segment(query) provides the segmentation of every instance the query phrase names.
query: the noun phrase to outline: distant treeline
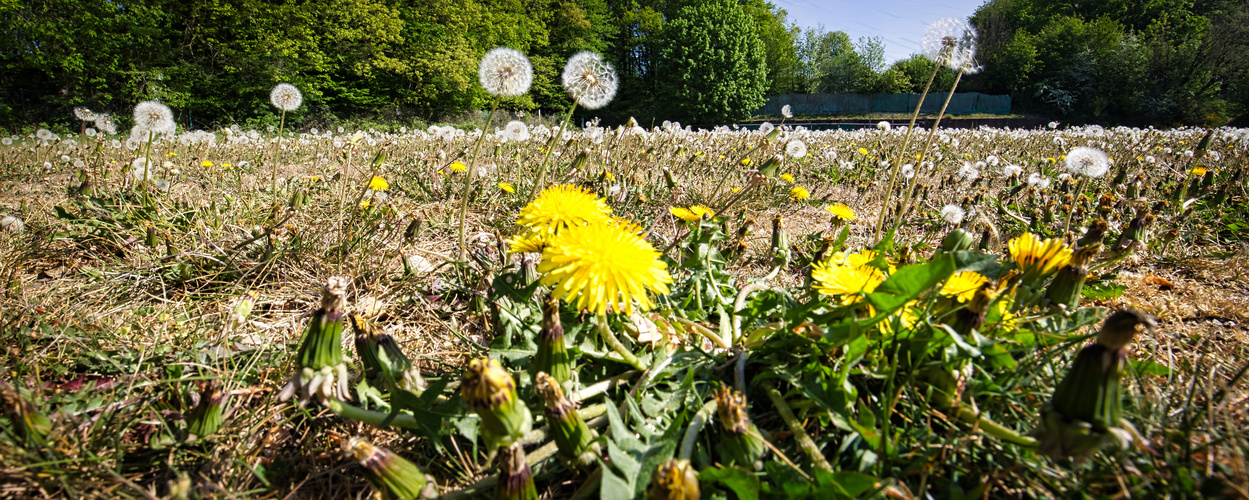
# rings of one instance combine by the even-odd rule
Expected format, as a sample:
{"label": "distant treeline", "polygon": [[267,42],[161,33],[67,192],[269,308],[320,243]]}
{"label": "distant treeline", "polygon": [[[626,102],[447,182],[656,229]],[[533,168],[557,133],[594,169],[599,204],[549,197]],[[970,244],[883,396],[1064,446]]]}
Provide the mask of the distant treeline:
{"label": "distant treeline", "polygon": [[[0,0],[0,126],[11,128],[36,123],[69,123],[74,105],[124,116],[140,100],[157,99],[173,107],[181,124],[205,128],[221,124],[274,121],[276,112],[268,103],[268,90],[278,82],[292,82],[304,92],[304,105],[290,119],[313,124],[360,117],[386,121],[433,120],[488,106],[489,97],[476,82],[477,61],[487,50],[503,44],[529,54],[536,73],[530,93],[504,102],[507,108],[548,113],[567,110],[571,103],[560,86],[559,75],[566,58],[583,49],[603,53],[620,73],[620,89],[611,106],[585,114],[619,122],[633,115],[643,122],[670,120],[709,125],[744,119],[763,104],[765,95],[801,93],[870,93],[919,92],[934,66],[920,55],[887,66],[880,38],[850,39],[843,31],[802,30],[788,20],[786,12],[763,0],[257,0]],[[1222,122],[1244,113],[1248,104],[1249,10],[1244,1],[1131,0],[1062,4],[1039,0],[991,0],[972,17],[981,32],[982,73],[962,79],[960,90],[1012,95],[1017,109],[1079,120],[1160,124]],[[943,68],[933,89],[948,90],[954,75]]]}

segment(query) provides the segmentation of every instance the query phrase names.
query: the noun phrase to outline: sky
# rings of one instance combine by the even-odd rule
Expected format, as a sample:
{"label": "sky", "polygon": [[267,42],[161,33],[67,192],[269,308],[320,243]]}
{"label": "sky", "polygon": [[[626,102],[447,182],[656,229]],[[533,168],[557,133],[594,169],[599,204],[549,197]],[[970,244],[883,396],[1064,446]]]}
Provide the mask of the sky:
{"label": "sky", "polygon": [[797,23],[802,29],[814,28],[822,24],[826,31],[843,31],[856,43],[861,36],[877,36],[882,38],[886,49],[886,63],[890,64],[920,51],[920,39],[928,25],[942,18],[953,17],[967,19],[985,0],[870,0],[864,1],[842,0],[771,0],[774,4],[788,11],[787,23]]}

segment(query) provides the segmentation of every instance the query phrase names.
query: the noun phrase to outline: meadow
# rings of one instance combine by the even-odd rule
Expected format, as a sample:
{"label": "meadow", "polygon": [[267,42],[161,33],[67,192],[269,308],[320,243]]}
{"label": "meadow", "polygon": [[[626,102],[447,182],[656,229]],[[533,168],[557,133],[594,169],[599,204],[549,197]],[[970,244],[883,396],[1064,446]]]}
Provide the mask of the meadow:
{"label": "meadow", "polygon": [[[511,114],[499,101],[526,93],[533,72],[520,52],[496,48],[482,61],[481,84],[496,99],[488,114],[454,125],[320,130],[286,122],[303,101],[298,88],[280,83],[269,97],[282,114],[276,129],[179,130],[168,107],[152,101],[137,104],[131,134],[116,135],[116,118],[76,108],[77,129],[41,129],[0,138],[0,343],[0,496],[96,498],[471,498],[753,498],[1244,497],[1249,482],[1247,416],[1246,160],[1249,130],[1225,128],[1134,129],[1052,123],[1043,129],[916,129],[888,124],[852,131],[810,131],[782,116],[755,128],[583,124]],[[598,55],[581,52],[566,67],[563,85],[582,109],[595,110],[613,99],[616,76]],[[972,55],[946,36],[936,50],[961,75],[976,71]]]}

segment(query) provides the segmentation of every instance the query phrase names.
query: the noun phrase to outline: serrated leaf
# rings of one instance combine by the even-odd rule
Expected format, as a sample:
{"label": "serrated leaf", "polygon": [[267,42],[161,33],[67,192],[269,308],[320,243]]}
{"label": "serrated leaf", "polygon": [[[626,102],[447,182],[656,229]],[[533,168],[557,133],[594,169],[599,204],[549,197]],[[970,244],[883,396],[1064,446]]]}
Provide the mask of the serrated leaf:
{"label": "serrated leaf", "polygon": [[611,471],[611,468],[600,460],[600,464],[602,473],[599,491],[601,500],[630,500],[634,498],[633,490],[629,483]]}
{"label": "serrated leaf", "polygon": [[[640,468],[640,464],[630,453],[623,450],[613,440],[609,440],[607,444],[608,455],[611,459],[613,467],[623,474],[627,478],[632,478],[636,479]],[[628,485],[632,490],[632,482]]]}

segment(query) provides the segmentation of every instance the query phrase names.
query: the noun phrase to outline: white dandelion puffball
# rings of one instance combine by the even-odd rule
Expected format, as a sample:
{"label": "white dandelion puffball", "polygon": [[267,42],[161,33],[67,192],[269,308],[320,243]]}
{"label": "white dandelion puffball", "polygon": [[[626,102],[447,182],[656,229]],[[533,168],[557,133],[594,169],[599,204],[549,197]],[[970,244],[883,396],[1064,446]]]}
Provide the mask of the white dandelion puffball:
{"label": "white dandelion puffball", "polygon": [[952,204],[948,204],[943,206],[940,212],[940,216],[944,222],[953,225],[961,224],[965,216],[965,211],[960,207]]}
{"label": "white dandelion puffball", "polygon": [[957,71],[961,69],[967,73],[973,73],[977,70],[974,62],[978,35],[975,29],[966,20],[953,18],[945,18],[930,25],[922,37],[921,43],[923,54],[929,59]]}
{"label": "white dandelion puffball", "polygon": [[529,140],[531,135],[529,129],[525,123],[517,120],[512,120],[505,127],[505,134],[507,138],[514,141],[521,142]]}
{"label": "white dandelion puffball", "polygon": [[906,179],[912,179],[915,174],[915,168],[913,164],[909,164],[902,165],[900,172],[902,176]]}
{"label": "white dandelion puffball", "polygon": [[876,124],[876,129],[887,132],[892,129],[891,123],[887,121],[881,121]]}
{"label": "white dandelion puffball", "polygon": [[170,134],[176,131],[176,125],[173,120],[172,112],[168,106],[155,101],[144,101],[135,106],[133,113],[134,115],[135,126],[149,132]]}
{"label": "white dandelion puffball", "polygon": [[803,141],[795,139],[787,142],[785,149],[786,154],[793,158],[801,158],[806,156],[807,152],[807,146]]}
{"label": "white dandelion puffball", "polygon": [[568,61],[561,76],[563,85],[572,98],[582,107],[591,110],[604,107],[614,98],[619,84],[617,75],[613,67],[603,59],[601,55],[590,51],[584,51],[573,55]]}
{"label": "white dandelion puffball", "polygon": [[1028,185],[1039,190],[1046,189],[1049,187],[1051,181],[1040,173],[1031,173],[1028,178]]}
{"label": "white dandelion puffball", "polygon": [[131,165],[131,173],[134,178],[139,181],[147,181],[152,179],[152,174],[150,170],[148,161],[144,158],[136,158]]}
{"label": "white dandelion puffball", "polygon": [[1012,164],[1007,164],[1003,169],[1003,174],[1007,177],[1012,177],[1021,174],[1023,170],[1020,166]]}
{"label": "white dandelion puffball", "polygon": [[763,135],[770,134],[775,128],[774,124],[764,121],[766,122],[761,123],[758,129],[759,133]]}
{"label": "white dandelion puffball", "polygon": [[55,135],[49,130],[45,128],[41,128],[36,131],[36,137],[41,140],[46,141],[50,141]]}
{"label": "white dandelion puffball", "polygon": [[287,112],[292,111],[300,107],[303,98],[301,93],[298,88],[291,84],[287,83],[280,83],[271,90],[270,96],[270,100],[273,105],[279,109]]}
{"label": "white dandelion puffball", "polygon": [[94,121],[96,117],[95,113],[84,107],[75,107],[73,110],[75,117],[82,121]]}
{"label": "white dandelion puffball", "polygon": [[980,176],[980,172],[976,166],[968,162],[964,162],[957,172],[957,176],[966,180],[974,180]]}
{"label": "white dandelion puffball", "polygon": [[793,116],[792,109],[790,105],[787,104],[781,107],[781,115],[786,118],[792,118]]}
{"label": "white dandelion puffball", "polygon": [[0,220],[0,227],[11,233],[20,233],[24,228],[24,223],[21,219],[14,216],[7,216]]}
{"label": "white dandelion puffball", "polygon": [[533,80],[533,70],[529,60],[522,52],[506,47],[498,47],[485,54],[479,65],[479,80],[484,89],[492,95],[502,97],[517,97],[527,92]]}
{"label": "white dandelion puffball", "polygon": [[1102,151],[1094,148],[1086,147],[1075,147],[1066,155],[1065,163],[1068,170],[1073,176],[1082,174],[1092,178],[1100,177],[1104,175],[1108,172],[1110,165],[1108,156]]}
{"label": "white dandelion puffball", "polygon": [[0,144],[2,144],[6,146],[12,145],[13,141],[11,137],[3,137],[5,138],[0,138]]}

